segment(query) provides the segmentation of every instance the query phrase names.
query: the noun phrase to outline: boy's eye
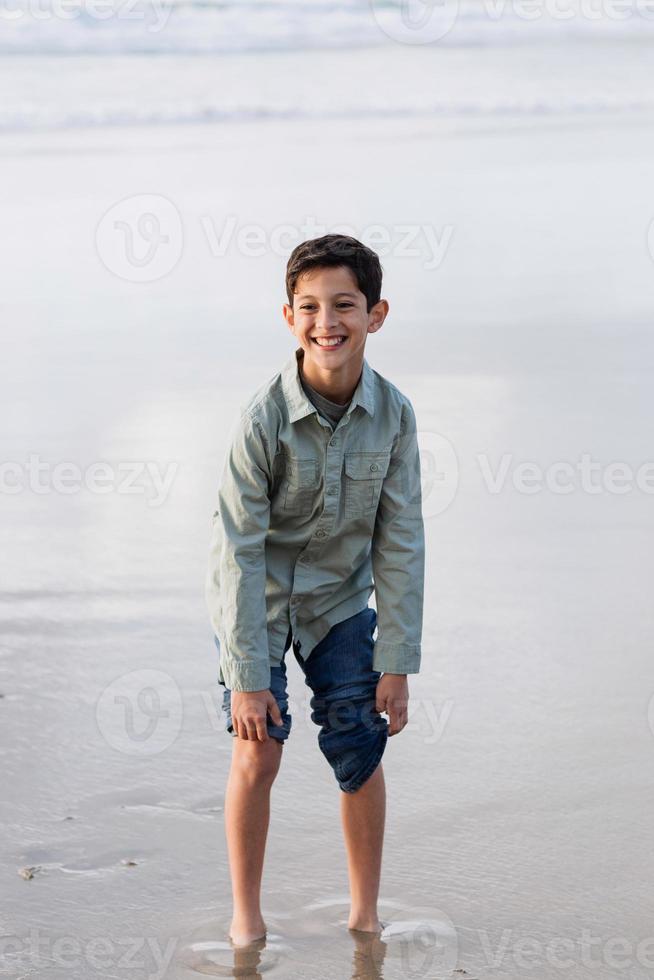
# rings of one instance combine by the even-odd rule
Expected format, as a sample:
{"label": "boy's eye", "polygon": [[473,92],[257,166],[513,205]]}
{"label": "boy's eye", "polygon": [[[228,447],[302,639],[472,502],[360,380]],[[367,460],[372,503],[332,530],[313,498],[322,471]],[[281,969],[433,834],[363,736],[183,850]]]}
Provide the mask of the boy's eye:
{"label": "boy's eye", "polygon": [[[350,302],[342,302],[337,304],[337,306],[342,307],[350,307],[354,305]],[[314,308],[313,304],[305,304],[300,307],[300,309],[305,310],[312,309]]]}

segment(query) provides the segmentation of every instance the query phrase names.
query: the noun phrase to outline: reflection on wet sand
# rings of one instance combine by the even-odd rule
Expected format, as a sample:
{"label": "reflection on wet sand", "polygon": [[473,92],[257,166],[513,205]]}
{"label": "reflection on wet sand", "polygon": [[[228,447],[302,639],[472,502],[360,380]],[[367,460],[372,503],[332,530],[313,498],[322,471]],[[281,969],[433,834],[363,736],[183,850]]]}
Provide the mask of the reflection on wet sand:
{"label": "reflection on wet sand", "polygon": [[249,978],[249,980],[261,980],[263,971],[269,970],[276,962],[276,956],[264,955],[268,944],[273,950],[274,944],[269,943],[265,936],[249,944],[242,946],[235,946],[231,941],[225,942],[217,941],[195,942],[189,945],[184,952],[182,959],[185,965],[195,972],[205,975],[213,976]]}
{"label": "reflection on wet sand", "polygon": [[379,980],[383,977],[382,968],[386,955],[387,945],[382,939],[380,933],[367,933],[349,929],[350,934],[354,942],[354,952],[352,970],[352,980]]}
{"label": "reflection on wet sand", "polygon": [[[220,942],[197,942],[188,947],[184,959],[187,966],[197,973],[210,976],[237,977],[241,980],[263,980],[264,974],[270,972],[278,960],[280,945],[263,938],[242,946]],[[386,955],[387,945],[381,938],[381,934],[349,929],[353,941],[352,980],[383,980],[382,966]]]}
{"label": "reflection on wet sand", "polygon": [[459,950],[458,934],[454,924],[443,911],[434,907],[420,907],[387,900],[380,900],[380,930],[372,932],[349,928],[347,924],[349,905],[345,895],[320,899],[312,904],[279,910],[267,916],[268,930],[265,936],[245,945],[236,945],[228,935],[229,917],[220,917],[197,923],[179,955],[180,964],[195,974],[256,979],[264,976],[272,980],[301,976],[319,980],[404,980],[410,976],[426,980],[450,980],[467,974],[458,968]]}

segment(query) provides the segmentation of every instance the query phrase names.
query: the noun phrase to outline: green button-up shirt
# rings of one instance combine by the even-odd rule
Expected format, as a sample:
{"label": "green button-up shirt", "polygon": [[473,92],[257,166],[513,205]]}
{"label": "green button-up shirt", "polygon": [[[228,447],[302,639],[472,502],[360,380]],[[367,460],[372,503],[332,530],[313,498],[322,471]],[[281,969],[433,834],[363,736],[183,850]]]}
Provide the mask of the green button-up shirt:
{"label": "green button-up shirt", "polygon": [[373,669],[393,673],[417,673],[420,669],[425,547],[421,503],[420,464],[415,415],[409,399],[365,362],[348,409],[333,430],[307,397],[300,382],[299,361],[305,353],[298,347],[280,372],[258,390],[241,411],[222,474],[215,511],[206,594],[212,622],[221,647],[219,679],[234,691],[263,690],[270,685],[270,666],[282,661],[290,628],[298,641],[305,659],[333,625],[364,609],[374,589],[378,631],[374,646]]}

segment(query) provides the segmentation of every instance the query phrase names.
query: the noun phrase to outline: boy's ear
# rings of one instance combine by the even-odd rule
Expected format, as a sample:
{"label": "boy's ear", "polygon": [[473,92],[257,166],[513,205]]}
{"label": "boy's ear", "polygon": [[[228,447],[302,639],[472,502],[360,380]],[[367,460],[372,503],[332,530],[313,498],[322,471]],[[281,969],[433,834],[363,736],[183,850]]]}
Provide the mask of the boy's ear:
{"label": "boy's ear", "polygon": [[289,304],[285,303],[283,305],[283,315],[291,331],[293,331],[294,323],[294,319],[293,308]]}
{"label": "boy's ear", "polygon": [[389,304],[385,299],[381,299],[371,310],[369,316],[368,332],[375,332],[380,329],[389,312]]}

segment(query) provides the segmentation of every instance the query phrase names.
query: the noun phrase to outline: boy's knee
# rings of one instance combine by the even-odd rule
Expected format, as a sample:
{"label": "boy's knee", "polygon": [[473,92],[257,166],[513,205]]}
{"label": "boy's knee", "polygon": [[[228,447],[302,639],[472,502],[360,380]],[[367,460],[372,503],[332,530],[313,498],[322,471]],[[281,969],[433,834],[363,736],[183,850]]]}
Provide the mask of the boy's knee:
{"label": "boy's knee", "polygon": [[232,765],[239,778],[251,784],[273,783],[280,766],[283,742],[273,737],[269,737],[266,741],[250,740],[235,738]]}

